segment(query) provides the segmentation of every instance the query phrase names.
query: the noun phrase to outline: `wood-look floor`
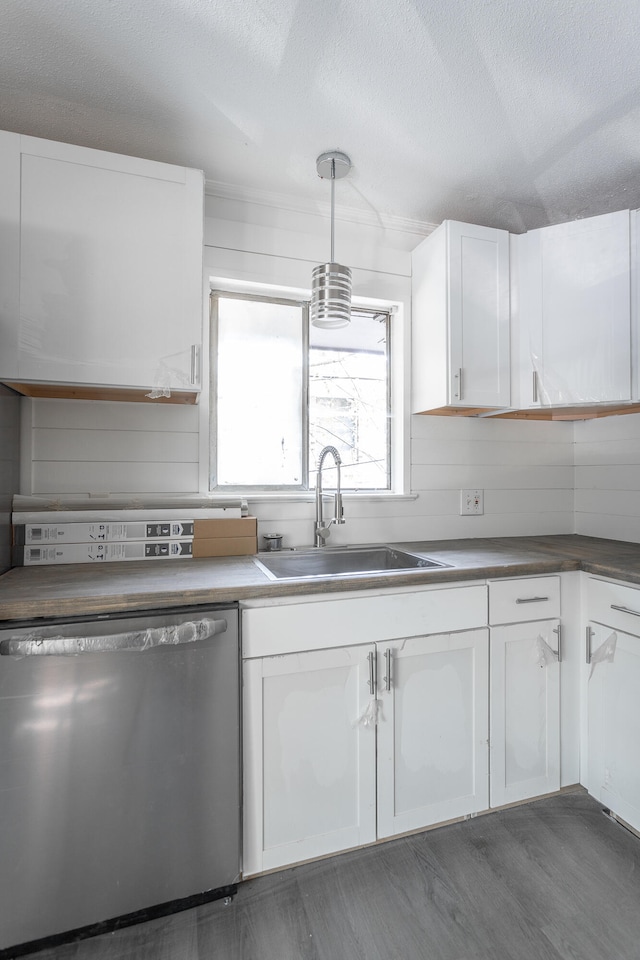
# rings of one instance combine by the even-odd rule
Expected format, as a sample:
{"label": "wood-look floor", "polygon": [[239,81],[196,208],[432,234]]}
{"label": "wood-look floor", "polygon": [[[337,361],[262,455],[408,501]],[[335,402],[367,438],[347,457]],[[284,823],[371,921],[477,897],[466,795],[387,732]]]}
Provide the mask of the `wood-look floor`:
{"label": "wood-look floor", "polygon": [[221,901],[104,936],[38,953],[37,960],[593,960],[640,960],[640,840],[604,816],[599,805],[581,792],[547,799],[260,878],[242,884],[232,904],[226,907]]}

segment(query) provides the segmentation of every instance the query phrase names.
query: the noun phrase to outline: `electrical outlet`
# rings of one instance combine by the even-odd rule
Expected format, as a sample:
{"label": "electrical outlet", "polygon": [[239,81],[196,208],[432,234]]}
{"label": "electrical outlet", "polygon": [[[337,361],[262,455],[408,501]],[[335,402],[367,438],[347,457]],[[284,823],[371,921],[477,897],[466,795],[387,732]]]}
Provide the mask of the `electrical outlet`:
{"label": "electrical outlet", "polygon": [[460,490],[460,515],[482,515],[484,512],[484,490],[473,489],[475,490]]}

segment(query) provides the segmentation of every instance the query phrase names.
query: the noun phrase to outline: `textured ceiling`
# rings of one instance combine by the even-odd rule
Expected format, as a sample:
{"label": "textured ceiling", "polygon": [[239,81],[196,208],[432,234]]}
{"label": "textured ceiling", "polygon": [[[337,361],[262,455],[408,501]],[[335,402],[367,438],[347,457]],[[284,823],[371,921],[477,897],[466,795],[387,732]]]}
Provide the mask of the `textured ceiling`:
{"label": "textured ceiling", "polygon": [[451,217],[520,231],[537,226],[640,205],[640,17],[637,3],[623,0],[163,0],[2,0],[0,15],[0,128],[203,168],[208,180],[319,202],[328,200],[328,186],[315,176],[315,156],[327,149],[341,149],[352,157],[354,172],[337,187],[337,203],[372,213],[435,223]]}

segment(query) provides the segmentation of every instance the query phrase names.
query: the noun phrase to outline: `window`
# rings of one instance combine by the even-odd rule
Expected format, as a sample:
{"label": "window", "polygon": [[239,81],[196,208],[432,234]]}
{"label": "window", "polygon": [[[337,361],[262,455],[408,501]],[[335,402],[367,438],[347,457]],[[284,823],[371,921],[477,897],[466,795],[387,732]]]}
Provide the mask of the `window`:
{"label": "window", "polygon": [[211,487],[216,489],[305,490],[315,486],[315,466],[323,446],[334,445],[342,456],[342,489],[381,491],[390,489],[389,424],[390,420],[389,312],[354,309],[349,327],[330,331],[309,326],[307,302],[217,293],[212,294],[212,454]]}

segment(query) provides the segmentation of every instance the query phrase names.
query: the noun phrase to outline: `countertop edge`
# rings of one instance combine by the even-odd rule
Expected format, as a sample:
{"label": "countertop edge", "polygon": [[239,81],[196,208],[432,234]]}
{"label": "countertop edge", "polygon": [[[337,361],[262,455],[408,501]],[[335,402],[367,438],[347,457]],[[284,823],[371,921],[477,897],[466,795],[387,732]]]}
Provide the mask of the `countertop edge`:
{"label": "countertop edge", "polygon": [[277,598],[294,602],[297,597],[425,587],[488,580],[578,571],[640,585],[640,544],[569,534],[535,536],[483,538],[396,543],[397,547],[438,560],[443,567],[307,580],[270,580],[249,557],[210,560],[180,561],[135,562],[94,567],[83,565],[13,568],[0,578],[0,623],[21,622],[181,608]]}

